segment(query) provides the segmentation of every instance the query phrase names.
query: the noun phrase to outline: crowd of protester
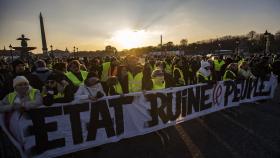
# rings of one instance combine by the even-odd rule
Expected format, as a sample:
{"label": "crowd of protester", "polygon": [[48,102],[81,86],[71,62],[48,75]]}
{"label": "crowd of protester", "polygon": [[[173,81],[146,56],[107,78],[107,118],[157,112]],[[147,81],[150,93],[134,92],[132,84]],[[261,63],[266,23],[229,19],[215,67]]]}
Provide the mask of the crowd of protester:
{"label": "crowd of protester", "polygon": [[24,111],[41,105],[50,106],[55,103],[67,103],[72,101],[89,100],[95,101],[105,96],[112,95],[122,95],[126,93],[165,89],[165,88],[189,85],[200,83],[206,83],[213,84],[218,81],[223,80],[238,80],[264,78],[272,73],[280,76],[280,55],[272,54],[262,55],[258,54],[245,57],[235,55],[227,56],[222,55],[210,57],[197,55],[195,56],[146,56],[142,63],[139,62],[139,57],[132,55],[128,55],[124,57],[118,57],[112,56],[77,59],[71,58],[38,59],[33,63],[28,63],[21,59],[17,59],[9,63],[2,58],[0,61],[0,112],[5,112],[13,110],[17,110]]}
{"label": "crowd of protester", "polygon": [[[19,59],[10,62],[0,57],[0,113],[14,113],[11,115],[6,115],[9,119],[11,123],[6,125],[14,137],[21,142],[21,134],[18,130],[20,123],[19,119],[25,111],[41,106],[51,106],[56,103],[68,103],[74,101],[78,102],[91,100],[95,101],[105,96],[116,95],[123,95],[127,93],[138,92],[152,90],[159,90],[171,87],[183,86],[201,83],[215,84],[217,81],[226,80],[240,80],[261,78],[262,79],[269,76],[273,73],[278,76],[280,75],[280,55],[271,54],[265,55],[254,55],[243,57],[234,55],[228,56],[215,56],[211,57],[196,55],[198,56],[148,56],[141,58],[133,55],[129,55],[122,57],[114,56],[87,58],[80,59],[70,58],[36,59],[35,62],[30,62]],[[161,137],[163,136],[170,137],[163,129],[155,133]]]}

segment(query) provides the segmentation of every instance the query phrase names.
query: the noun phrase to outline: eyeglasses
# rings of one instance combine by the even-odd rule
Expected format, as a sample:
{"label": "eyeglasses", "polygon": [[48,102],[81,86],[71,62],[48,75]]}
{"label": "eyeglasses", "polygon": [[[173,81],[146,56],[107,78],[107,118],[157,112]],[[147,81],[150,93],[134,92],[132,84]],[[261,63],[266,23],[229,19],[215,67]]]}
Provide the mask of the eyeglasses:
{"label": "eyeglasses", "polygon": [[20,87],[25,87],[29,85],[28,83],[24,82],[18,84],[15,86]]}

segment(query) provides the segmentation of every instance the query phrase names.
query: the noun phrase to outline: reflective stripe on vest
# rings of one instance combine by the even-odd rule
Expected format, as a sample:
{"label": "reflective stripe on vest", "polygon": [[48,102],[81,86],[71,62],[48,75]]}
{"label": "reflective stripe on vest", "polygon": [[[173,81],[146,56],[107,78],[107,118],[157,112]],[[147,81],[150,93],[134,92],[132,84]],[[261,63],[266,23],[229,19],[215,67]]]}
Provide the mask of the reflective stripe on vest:
{"label": "reflective stripe on vest", "polygon": [[[55,99],[59,98],[63,98],[64,97],[64,93],[58,92],[60,93],[58,93],[55,95],[53,95],[54,100]],[[42,97],[46,97],[47,95],[47,93],[46,92],[42,92],[41,95]]]}
{"label": "reflective stripe on vest", "polygon": [[128,72],[128,82],[129,92],[138,92],[142,91],[142,83],[143,73],[141,72],[137,74],[133,77],[134,76],[130,73],[132,72]]}
{"label": "reflective stripe on vest", "polygon": [[175,72],[177,69],[180,74],[179,83],[180,84],[185,85],[184,75],[183,74],[182,70],[176,67],[174,67],[173,74],[173,79],[175,76]]}
{"label": "reflective stripe on vest", "polygon": [[245,59],[242,59],[238,61],[238,65],[243,64],[241,63],[245,62]]}
{"label": "reflective stripe on vest", "polygon": [[113,86],[115,90],[115,92],[119,94],[123,94],[122,88],[120,83],[118,82],[117,84]]}
{"label": "reflective stripe on vest", "polygon": [[[235,80],[236,78],[236,77],[235,73],[229,70],[227,70],[223,76],[223,80]],[[233,74],[231,75],[235,78],[230,78],[226,77],[229,75],[227,75],[228,73]]]}
{"label": "reflective stripe on vest", "polygon": [[83,79],[83,81],[81,81],[76,77],[77,76],[72,73],[73,72],[68,72],[65,74],[69,80],[71,80],[72,83],[76,86],[78,86],[84,83],[84,81],[87,77],[88,73],[87,71],[80,71]]}
{"label": "reflective stripe on vest", "polygon": [[110,75],[111,77],[110,72],[111,74],[111,68],[110,70],[111,66],[111,62],[106,62],[102,64],[102,70],[101,79],[99,79],[103,82],[106,82],[108,79]]}
{"label": "reflective stripe on vest", "polygon": [[165,69],[166,73],[172,74],[172,65],[167,63],[165,65]]}
{"label": "reflective stripe on vest", "polygon": [[222,66],[226,63],[222,60],[220,63],[218,60],[214,60],[214,67],[215,71],[220,71]]}
{"label": "reflective stripe on vest", "polygon": [[53,96],[54,99],[63,98],[64,97],[64,93],[59,92],[59,93]]}
{"label": "reflective stripe on vest", "polygon": [[155,82],[155,79],[152,79],[153,85],[153,90],[156,90],[165,89],[165,82],[164,82],[160,84]]}
{"label": "reflective stripe on vest", "polygon": [[[9,93],[8,96],[8,102],[10,105],[13,104],[16,97],[16,92],[11,92],[13,93]],[[37,90],[38,89],[33,89],[33,87],[29,92],[28,96],[29,94],[29,99],[32,101],[36,100],[35,99],[35,94]]]}
{"label": "reflective stripe on vest", "polygon": [[153,65],[150,64],[150,67],[151,71],[155,70],[156,68],[155,64]]}
{"label": "reflective stripe on vest", "polygon": [[197,83],[199,83],[199,76],[201,76],[207,81],[212,80],[212,76],[211,75],[208,77],[204,76],[200,71],[197,71],[196,74],[197,79]]}

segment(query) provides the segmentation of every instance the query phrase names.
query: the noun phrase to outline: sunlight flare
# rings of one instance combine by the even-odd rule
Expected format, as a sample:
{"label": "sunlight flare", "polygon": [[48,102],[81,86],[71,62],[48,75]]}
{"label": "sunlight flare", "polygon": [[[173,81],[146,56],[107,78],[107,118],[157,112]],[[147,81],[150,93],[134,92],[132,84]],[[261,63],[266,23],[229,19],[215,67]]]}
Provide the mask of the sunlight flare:
{"label": "sunlight flare", "polygon": [[112,38],[112,40],[122,47],[126,49],[139,47],[145,43],[146,41],[147,35],[148,35],[146,31],[144,30],[135,30],[135,31],[130,29],[126,29],[124,30],[120,30],[115,32]]}

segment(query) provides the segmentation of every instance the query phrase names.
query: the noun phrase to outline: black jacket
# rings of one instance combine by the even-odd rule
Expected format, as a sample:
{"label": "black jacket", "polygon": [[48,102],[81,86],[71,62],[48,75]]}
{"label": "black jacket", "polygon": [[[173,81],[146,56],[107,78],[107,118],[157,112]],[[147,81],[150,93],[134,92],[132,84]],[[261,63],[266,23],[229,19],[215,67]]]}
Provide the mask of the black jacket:
{"label": "black jacket", "polygon": [[[70,84],[66,86],[63,93],[64,95],[63,97],[59,98],[54,98],[54,95],[56,94],[51,94],[47,93],[47,95],[43,97],[43,104],[47,106],[50,106],[55,103],[66,103],[70,102],[74,99],[74,95],[77,90],[78,87],[74,86],[71,84]],[[57,92],[56,93],[57,95]]]}

